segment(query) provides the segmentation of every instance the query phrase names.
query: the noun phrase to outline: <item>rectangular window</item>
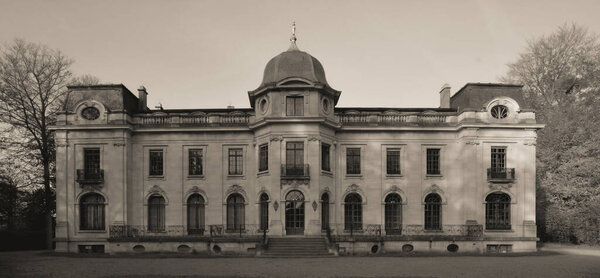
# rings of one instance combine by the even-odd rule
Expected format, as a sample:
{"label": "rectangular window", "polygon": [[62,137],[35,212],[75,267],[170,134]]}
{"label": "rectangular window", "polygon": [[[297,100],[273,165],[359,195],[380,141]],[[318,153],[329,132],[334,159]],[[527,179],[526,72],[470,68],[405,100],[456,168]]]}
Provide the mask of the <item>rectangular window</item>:
{"label": "rectangular window", "polygon": [[189,149],[188,154],[189,152],[189,175],[192,176],[198,176],[203,175],[203,150],[201,149]]}
{"label": "rectangular window", "polygon": [[242,175],[243,173],[243,150],[240,148],[236,148],[234,149],[229,149],[229,175]]}
{"label": "rectangular window", "polygon": [[360,148],[349,148],[345,151],[347,152],[346,159],[346,166],[347,174],[361,174]]}
{"label": "rectangular window", "polygon": [[259,172],[268,170],[268,144],[264,144],[259,146]]}
{"label": "rectangular window", "polygon": [[286,111],[286,115],[291,116],[303,116],[303,112],[304,108],[303,103],[303,97],[301,96],[288,96],[286,99],[286,105],[287,103]]}
{"label": "rectangular window", "polygon": [[506,148],[504,147],[492,147],[491,150],[491,167],[494,172],[503,172],[506,167]]}
{"label": "rectangular window", "polygon": [[439,175],[441,174],[440,167],[440,149],[435,148],[437,149],[427,149],[427,174],[430,175]]}
{"label": "rectangular window", "polygon": [[100,148],[84,148],[84,178],[87,180],[94,180],[99,178],[100,172]]}
{"label": "rectangular window", "polygon": [[304,142],[288,142],[286,145],[286,159],[285,170],[284,174],[287,176],[302,176],[306,174],[304,166]]}
{"label": "rectangular window", "polygon": [[163,176],[163,150],[150,150],[149,155],[150,159],[149,160],[149,175],[152,176]]}
{"label": "rectangular window", "polygon": [[399,175],[401,174],[400,161],[400,149],[398,148],[395,148],[391,149],[387,149],[387,153],[386,157],[387,163],[387,174],[390,175]]}
{"label": "rectangular window", "polygon": [[331,171],[330,164],[330,145],[326,144],[322,144],[321,149],[321,162],[322,170],[327,171]]}

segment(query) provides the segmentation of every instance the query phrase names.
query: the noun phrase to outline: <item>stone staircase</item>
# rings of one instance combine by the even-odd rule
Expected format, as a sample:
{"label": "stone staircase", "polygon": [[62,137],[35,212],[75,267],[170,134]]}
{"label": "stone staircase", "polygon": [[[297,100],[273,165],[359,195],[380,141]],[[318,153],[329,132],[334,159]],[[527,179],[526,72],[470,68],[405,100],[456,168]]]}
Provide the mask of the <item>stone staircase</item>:
{"label": "stone staircase", "polygon": [[327,257],[335,255],[329,252],[325,239],[320,237],[307,238],[303,237],[283,237],[281,238],[269,238],[268,243],[268,248],[262,254],[263,257]]}

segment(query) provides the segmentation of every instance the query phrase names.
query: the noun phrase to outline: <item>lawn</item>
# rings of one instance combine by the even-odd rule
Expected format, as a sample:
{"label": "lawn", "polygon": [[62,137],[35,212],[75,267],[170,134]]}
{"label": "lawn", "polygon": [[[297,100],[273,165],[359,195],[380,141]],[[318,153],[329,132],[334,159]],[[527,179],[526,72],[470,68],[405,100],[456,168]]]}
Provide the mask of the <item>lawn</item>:
{"label": "lawn", "polygon": [[0,276],[13,277],[170,277],[559,277],[600,277],[600,256],[568,254],[562,254],[551,252],[543,252],[532,255],[488,256],[413,256],[391,257],[347,257],[272,259],[266,258],[207,258],[187,256],[182,257],[157,255],[149,256],[65,256],[33,251],[0,253]]}

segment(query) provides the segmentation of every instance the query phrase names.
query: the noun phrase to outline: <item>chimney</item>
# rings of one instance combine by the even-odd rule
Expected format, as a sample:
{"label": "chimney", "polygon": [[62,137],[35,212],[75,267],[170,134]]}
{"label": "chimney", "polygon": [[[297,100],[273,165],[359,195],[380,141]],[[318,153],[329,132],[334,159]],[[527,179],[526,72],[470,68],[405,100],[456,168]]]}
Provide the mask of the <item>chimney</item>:
{"label": "chimney", "polygon": [[450,108],[450,92],[451,88],[449,84],[448,85],[447,83],[443,85],[439,93],[440,95],[440,108]]}
{"label": "chimney", "polygon": [[148,94],[145,87],[144,86],[140,86],[138,89],[138,109],[140,112],[148,110],[147,105],[147,96]]}

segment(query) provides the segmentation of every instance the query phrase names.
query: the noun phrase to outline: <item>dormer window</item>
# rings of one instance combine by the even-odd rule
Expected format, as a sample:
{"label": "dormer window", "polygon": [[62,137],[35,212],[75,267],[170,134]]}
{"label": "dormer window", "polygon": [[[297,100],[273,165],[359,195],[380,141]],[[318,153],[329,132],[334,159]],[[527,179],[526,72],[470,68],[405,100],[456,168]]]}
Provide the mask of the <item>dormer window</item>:
{"label": "dormer window", "polygon": [[493,107],[492,106],[491,112],[490,110],[492,117],[493,117],[497,119],[503,119],[507,117],[508,115],[508,109],[506,106],[502,105],[497,105]]}
{"label": "dormer window", "polygon": [[287,106],[286,111],[286,115],[289,116],[303,116],[304,109],[303,102],[303,96],[288,96],[286,99],[286,104]]}

